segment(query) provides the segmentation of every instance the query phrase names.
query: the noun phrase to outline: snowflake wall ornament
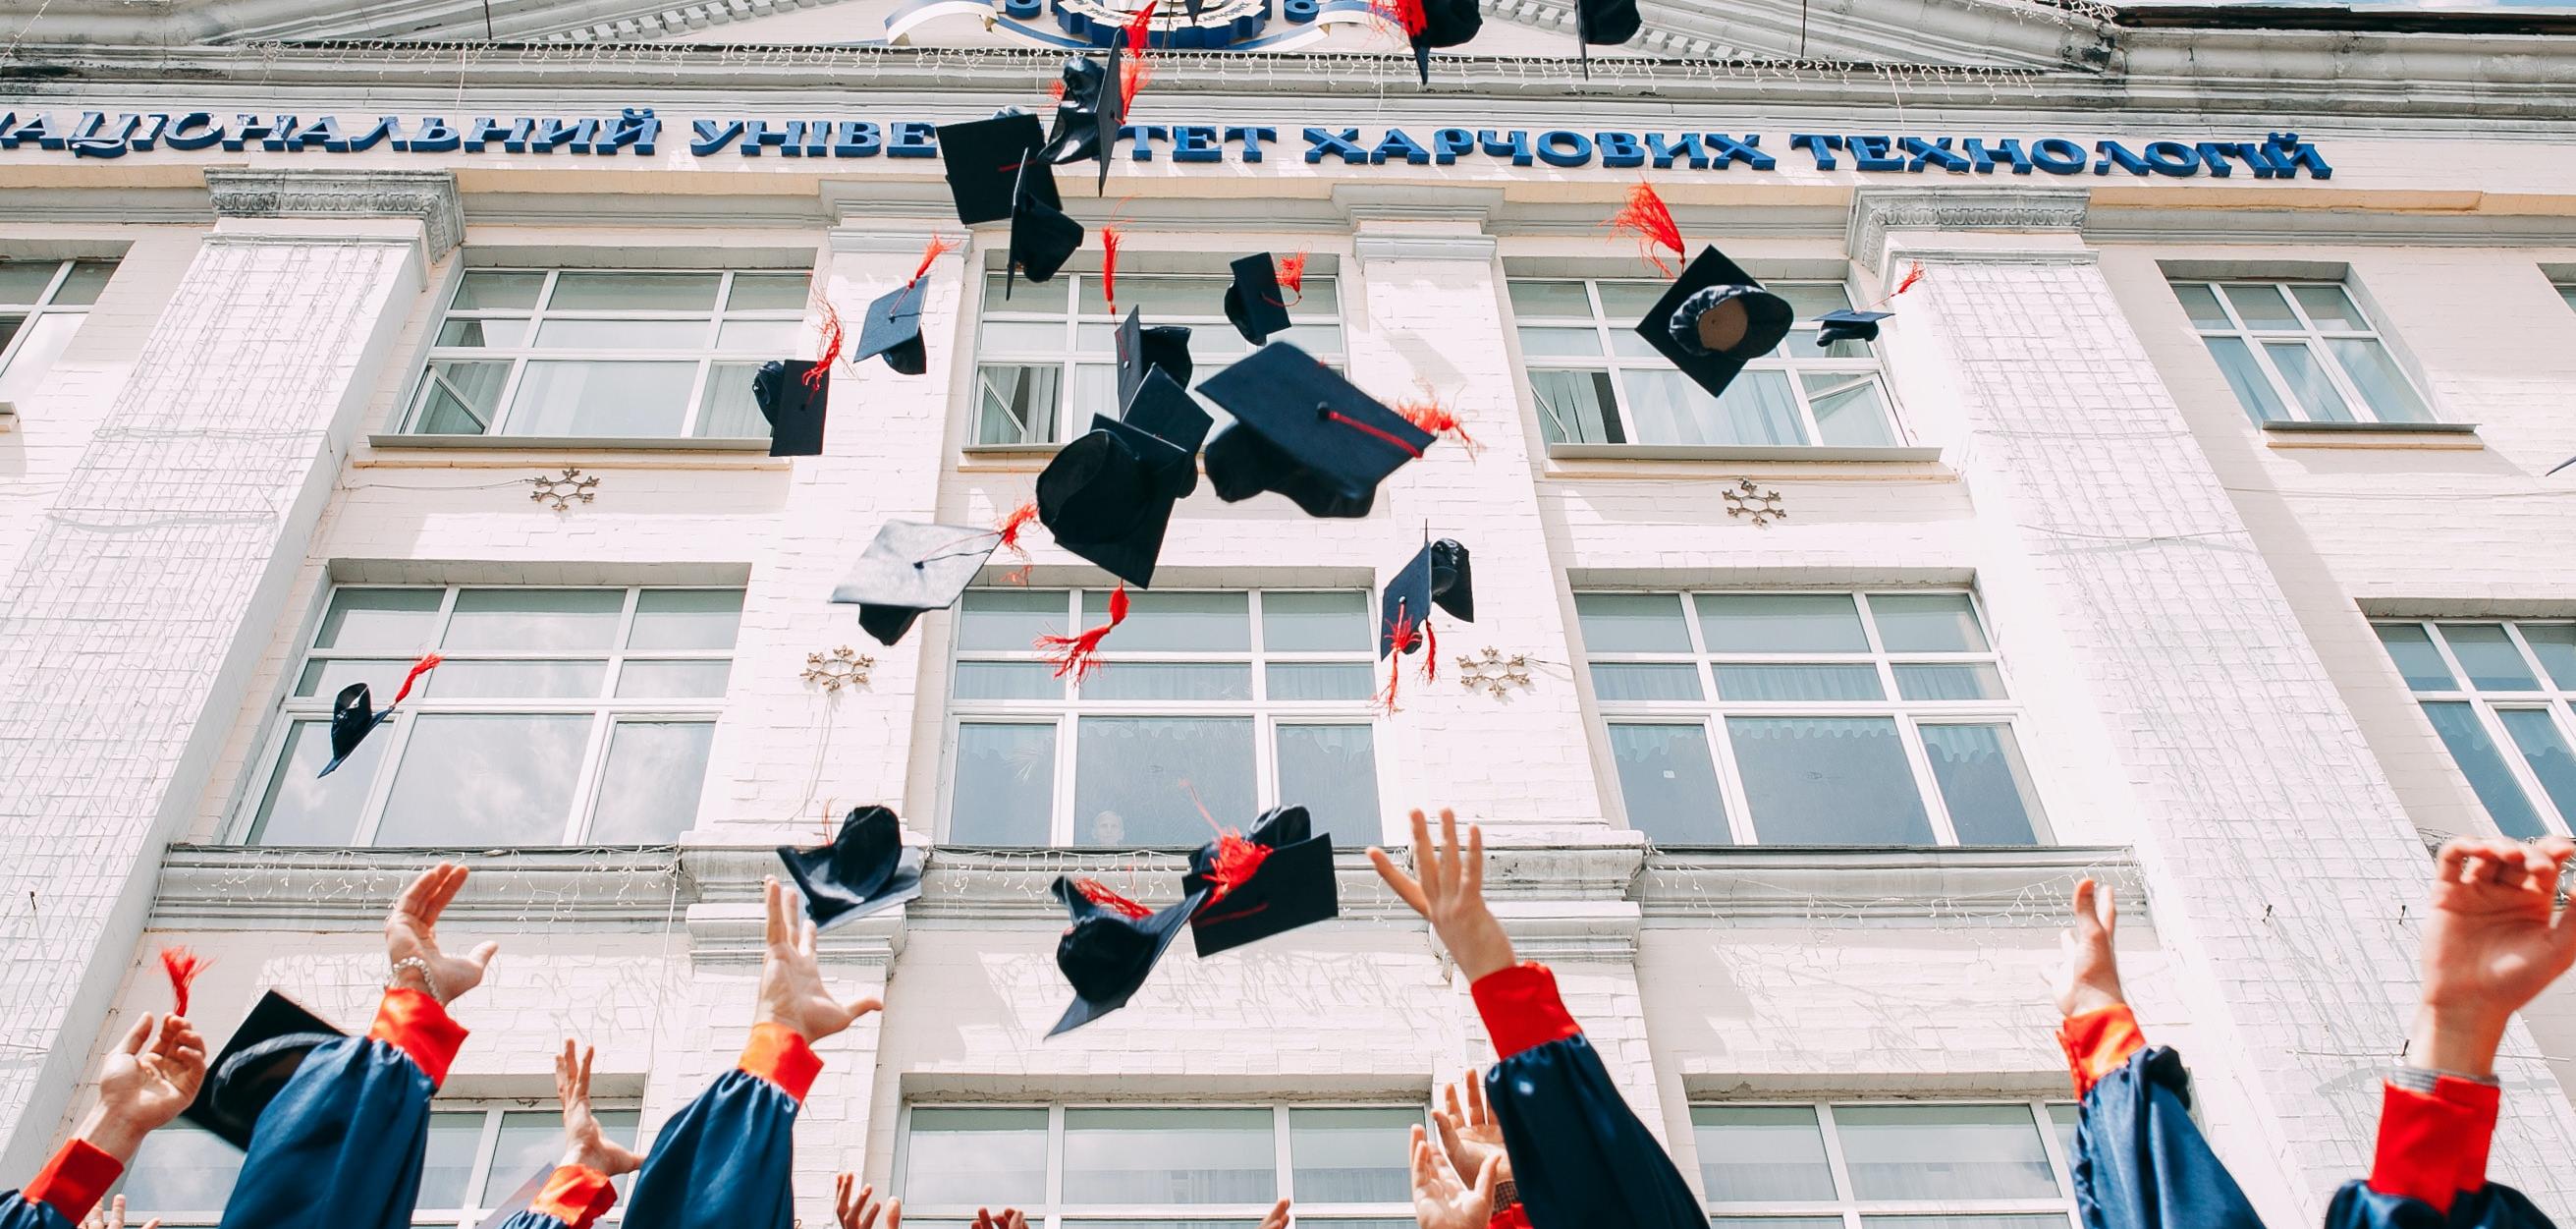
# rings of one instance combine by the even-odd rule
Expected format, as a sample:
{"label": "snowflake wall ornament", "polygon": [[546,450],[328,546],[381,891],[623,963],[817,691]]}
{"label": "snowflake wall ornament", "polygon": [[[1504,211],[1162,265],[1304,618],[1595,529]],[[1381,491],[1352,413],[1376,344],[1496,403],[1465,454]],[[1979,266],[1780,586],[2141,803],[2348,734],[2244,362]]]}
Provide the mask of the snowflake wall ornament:
{"label": "snowflake wall ornament", "polygon": [[1461,684],[1471,690],[1482,689],[1497,698],[1505,697],[1511,687],[1531,688],[1534,684],[1528,669],[1529,660],[1526,654],[1501,655],[1495,647],[1487,646],[1479,656],[1462,654],[1456,660]]}
{"label": "snowflake wall ornament", "polygon": [[874,662],[873,656],[856,653],[846,644],[826,653],[819,652],[809,653],[802,677],[807,683],[821,686],[828,693],[837,693],[843,686],[855,687],[867,684]]}
{"label": "snowflake wall ornament", "polygon": [[533,484],[531,499],[538,502],[552,501],[552,510],[559,512],[567,511],[572,502],[589,503],[595,499],[595,489],[601,480],[595,475],[582,475],[578,467],[564,467],[559,475],[542,475],[526,480]]}
{"label": "snowflake wall ornament", "polygon": [[1729,517],[1750,516],[1756,526],[1766,525],[1773,520],[1787,518],[1789,514],[1782,505],[1782,494],[1775,488],[1760,488],[1749,479],[1739,479],[1735,485],[1722,491]]}

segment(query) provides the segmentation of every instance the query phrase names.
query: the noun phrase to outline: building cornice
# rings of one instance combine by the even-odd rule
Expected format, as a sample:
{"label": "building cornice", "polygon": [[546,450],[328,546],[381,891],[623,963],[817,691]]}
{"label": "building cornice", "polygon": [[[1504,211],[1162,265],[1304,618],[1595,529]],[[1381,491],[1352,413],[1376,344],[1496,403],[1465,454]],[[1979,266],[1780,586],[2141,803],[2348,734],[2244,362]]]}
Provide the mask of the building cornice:
{"label": "building cornice", "polygon": [[324,168],[260,169],[209,167],[204,173],[214,213],[219,218],[407,218],[421,222],[428,261],[436,262],[463,241],[464,219],[453,174],[447,170],[343,169]]}
{"label": "building cornice", "polygon": [[1765,847],[1653,851],[1638,879],[1634,894],[1648,925],[1703,919],[1794,921],[1828,925],[1914,920],[2056,927],[2063,925],[2065,903],[2076,880],[2089,876],[2114,886],[2123,897],[2123,912],[2146,916],[2147,902],[2140,871],[2127,847],[2064,847],[1872,849]]}
{"label": "building cornice", "polygon": [[1879,270],[1886,252],[1888,234],[1893,231],[1930,231],[2081,232],[2091,197],[2088,189],[2005,185],[1982,185],[1971,188],[1863,187],[1854,192],[1845,248],[1854,260],[1873,272]]}

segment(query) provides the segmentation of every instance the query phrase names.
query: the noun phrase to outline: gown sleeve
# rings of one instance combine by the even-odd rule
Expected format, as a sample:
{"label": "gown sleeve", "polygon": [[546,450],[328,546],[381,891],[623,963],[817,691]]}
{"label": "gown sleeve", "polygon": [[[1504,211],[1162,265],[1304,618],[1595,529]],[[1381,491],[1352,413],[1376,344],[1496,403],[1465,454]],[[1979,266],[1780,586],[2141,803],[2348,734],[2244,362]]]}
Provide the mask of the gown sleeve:
{"label": "gown sleeve", "polygon": [[24,1189],[0,1196],[0,1229],[69,1229],[85,1218],[122,1173],[122,1163],[83,1140],[75,1139],[67,1143]]}
{"label": "gown sleeve", "polygon": [[499,1224],[499,1229],[588,1229],[615,1204],[616,1194],[606,1173],[586,1166],[558,1166],[528,1208],[517,1210]]}
{"label": "gown sleeve", "polygon": [[388,989],[370,1033],[313,1049],[260,1117],[220,1229],[397,1229],[411,1224],[426,1149],[430,1100],[467,1035],[428,994],[408,989]]}
{"label": "gown sleeve", "polygon": [[800,1103],[823,1065],[803,1037],[781,1025],[757,1024],[736,1069],[725,1073],[661,1129],[641,1170],[623,1221],[624,1229],[790,1229],[792,1222],[792,1128]]}
{"label": "gown sleeve", "polygon": [[2190,1118],[2189,1081],[2178,1054],[2168,1047],[2147,1048],[2129,1007],[2118,1006],[2069,1018],[2058,1032],[2082,1103],[2072,1170],[2077,1203],[2086,1229],[2262,1229],[2251,1205]]}
{"label": "gown sleeve", "polygon": [[1594,1050],[1563,1006],[1550,971],[1534,962],[1493,973],[1473,983],[1474,998],[1501,1060],[1486,1074],[1486,1094],[1503,1133],[1527,1223],[1535,1229],[1706,1229],[1708,1217],[1657,1139],[1626,1105]]}
{"label": "gown sleeve", "polygon": [[2414,1077],[2389,1080],[2383,1092],[2383,1114],[2372,1173],[2368,1180],[2349,1182],[2336,1194],[2326,1217],[2327,1229],[2429,1229],[2450,1225],[2466,1229],[2549,1229],[2550,1219],[2512,1187],[2486,1182],[2485,1170],[2500,1102],[2499,1087],[2473,1080],[2419,1073]]}

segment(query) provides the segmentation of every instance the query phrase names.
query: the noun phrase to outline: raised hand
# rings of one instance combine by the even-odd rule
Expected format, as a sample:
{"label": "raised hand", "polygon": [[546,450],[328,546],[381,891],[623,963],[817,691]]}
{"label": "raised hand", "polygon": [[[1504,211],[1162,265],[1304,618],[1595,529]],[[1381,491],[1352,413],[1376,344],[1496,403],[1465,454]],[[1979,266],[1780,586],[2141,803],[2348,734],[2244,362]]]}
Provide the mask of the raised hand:
{"label": "raised hand", "polygon": [[1023,1214],[1017,1209],[1005,1208],[998,1214],[986,1209],[979,1209],[973,1229],[1027,1229],[1027,1223]]}
{"label": "raised hand", "polygon": [[569,1038],[555,1061],[556,1084],[568,1141],[559,1166],[584,1166],[611,1177],[638,1170],[643,1158],[635,1152],[608,1139],[593,1110],[590,1095],[592,1062],[596,1051],[591,1047],[579,1047]]}
{"label": "raised hand", "polygon": [[2423,1008],[2407,1053],[2410,1063],[2479,1077],[2491,1074],[2493,1057],[2513,1014],[2576,963],[2576,912],[2556,908],[2561,871],[2576,852],[2576,842],[2554,836],[2531,846],[2504,839],[2461,839],[2447,843],[2439,854],[2422,946],[2424,975]]}
{"label": "raised hand", "polygon": [[[102,1206],[93,1207],[88,1216],[81,1222],[80,1229],[127,1229],[125,1196],[119,1194],[114,1196]],[[161,1229],[162,1221],[156,1218],[142,1224],[141,1229]]]}
{"label": "raised hand", "polygon": [[1427,920],[1470,982],[1514,965],[1516,959],[1509,940],[1482,897],[1483,851],[1480,827],[1470,826],[1465,854],[1459,849],[1454,812],[1446,807],[1441,812],[1441,844],[1432,845],[1425,816],[1419,809],[1410,813],[1417,878],[1404,872],[1382,848],[1372,847],[1367,851],[1375,868],[1390,889]]}
{"label": "raised hand", "polygon": [[2086,877],[2077,884],[2072,897],[2073,923],[2059,935],[2063,962],[2052,983],[2055,1002],[2064,1017],[2069,1017],[2126,1003],[2115,952],[2116,904],[2111,890]]}
{"label": "raised hand", "polygon": [[1281,1198],[1264,1218],[1256,1229],[1288,1229],[1291,1200]]}
{"label": "raised hand", "polygon": [[145,1135],[169,1123],[194,1100],[208,1067],[204,1041],[183,1017],[167,1017],[155,1038],[155,1017],[147,1013],[134,1024],[103,1064],[99,1078],[99,1102],[81,1133],[84,1140],[124,1162],[130,1162]]}
{"label": "raised hand", "polygon": [[1439,1150],[1432,1147],[1423,1128],[1417,1124],[1411,1131],[1411,1168],[1414,1204],[1419,1229],[1483,1229],[1491,1219],[1499,1159],[1489,1159],[1480,1169],[1470,1187]]}
{"label": "raised hand", "polygon": [[832,996],[819,971],[815,949],[817,927],[803,916],[793,893],[771,876],[763,881],[767,913],[765,936],[766,949],[760,983],[756,1021],[781,1024],[812,1042],[838,1033],[865,1015],[882,1009],[882,1001],[869,996],[844,1003]]}
{"label": "raised hand", "polygon": [[[902,1215],[901,1200],[892,1198],[878,1203],[872,1186],[860,1186],[854,1173],[844,1171],[837,1175],[835,1181],[835,1212],[841,1229],[900,1229]],[[984,1229],[987,1220],[979,1214],[978,1229]]]}
{"label": "raised hand", "polygon": [[1485,1100],[1479,1071],[1469,1067],[1459,1082],[1445,1086],[1445,1108],[1435,1107],[1432,1114],[1442,1148],[1453,1170],[1460,1174],[1479,1173],[1489,1159],[1499,1160],[1497,1181],[1510,1181],[1512,1174],[1501,1131]]}
{"label": "raised hand", "polygon": [[434,929],[442,910],[453,900],[469,875],[465,868],[443,863],[419,875],[394,905],[385,922],[388,958],[393,964],[392,984],[422,990],[444,1005],[479,985],[499,945],[485,941],[461,958],[442,953]]}

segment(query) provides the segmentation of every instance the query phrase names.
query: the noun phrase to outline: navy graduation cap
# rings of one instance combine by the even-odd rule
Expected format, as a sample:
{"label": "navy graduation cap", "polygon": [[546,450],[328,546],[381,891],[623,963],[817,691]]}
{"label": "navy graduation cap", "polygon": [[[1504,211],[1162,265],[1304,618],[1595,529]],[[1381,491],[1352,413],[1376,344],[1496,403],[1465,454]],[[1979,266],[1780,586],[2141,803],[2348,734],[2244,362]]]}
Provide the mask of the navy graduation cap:
{"label": "navy graduation cap", "polygon": [[[1085,227],[1061,211],[1060,201],[1044,199],[1029,186],[1045,163],[1022,166],[1010,218],[1005,295],[1008,299],[1017,279],[1024,274],[1034,283],[1050,281],[1085,240]],[[1053,177],[1047,174],[1051,190]]]}
{"label": "navy graduation cap", "polygon": [[1248,835],[1224,834],[1195,851],[1182,885],[1186,893],[1206,892],[1207,900],[1189,920],[1198,956],[1203,958],[1339,915],[1331,839],[1313,834],[1308,813],[1302,806],[1285,806],[1262,814]]}
{"label": "navy graduation cap", "polygon": [[1711,245],[1692,261],[1638,325],[1637,332],[1712,397],[1720,396],[1748,361],[1769,352],[1785,338],[1796,317],[1793,309]]}
{"label": "navy graduation cap", "polygon": [[1123,418],[1094,417],[1091,430],[1060,451],[1038,478],[1035,491],[1039,517],[1059,545],[1129,583],[1148,588],[1175,502],[1194,491],[1198,479],[1197,452],[1213,421],[1165,372],[1150,370]]}
{"label": "navy graduation cap", "polygon": [[284,1088],[308,1054],[320,1046],[344,1039],[346,1034],[276,991],[265,992],[223,1047],[208,1064],[206,1077],[183,1117],[239,1148],[247,1150],[259,1117]]}
{"label": "navy graduation cap", "polygon": [[1144,326],[1141,317],[1141,308],[1131,308],[1115,333],[1118,379],[1118,399],[1122,410],[1132,404],[1150,369],[1161,369],[1185,389],[1195,370],[1189,351],[1192,329],[1179,325]]}
{"label": "navy graduation cap", "polygon": [[1288,331],[1291,327],[1278,265],[1272,254],[1265,252],[1239,258],[1231,263],[1233,281],[1225,293],[1223,301],[1224,314],[1250,344],[1260,347],[1273,335]]}
{"label": "navy graduation cap", "polygon": [[924,859],[921,849],[904,845],[900,822],[893,811],[879,804],[851,809],[830,845],[812,848],[778,847],[777,852],[803,896],[806,912],[818,929],[827,929],[915,899],[921,894]]}
{"label": "navy graduation cap", "polygon": [[1893,312],[1847,309],[1837,309],[1818,318],[1819,332],[1816,343],[1820,348],[1844,340],[1868,341],[1877,339],[1881,330],[1878,322],[1893,316]]}
{"label": "navy graduation cap", "polygon": [[1061,90],[1043,151],[1044,158],[1053,165],[1066,165],[1100,157],[1111,144],[1102,140],[1103,105],[1114,108],[1117,95],[1114,74],[1088,56],[1076,55],[1066,58],[1061,69]]}
{"label": "navy graduation cap", "polygon": [[1072,923],[1060,937],[1056,961],[1077,995],[1048,1034],[1050,1038],[1072,1030],[1120,1008],[1142,987],[1155,965],[1205,901],[1205,891],[1191,893],[1157,912],[1120,896],[1094,880],[1057,877],[1051,890],[1067,909]]}
{"label": "navy graduation cap", "polygon": [[770,457],[816,456],[822,454],[829,385],[827,371],[830,355],[820,360],[772,360],[762,365],[752,378],[755,402],[771,428]]}
{"label": "navy graduation cap", "polygon": [[928,288],[927,281],[918,278],[871,302],[865,313],[858,342],[851,356],[853,363],[882,355],[888,367],[901,375],[920,375],[926,371],[926,348],[922,335],[921,317]]}
{"label": "navy graduation cap", "polygon": [[1017,197],[1024,192],[1053,208],[1062,208],[1051,166],[1044,157],[1045,133],[1036,117],[1011,108],[991,118],[939,127],[936,132],[945,174],[961,222],[970,225],[1012,218]]}
{"label": "navy graduation cap", "polygon": [[1004,538],[1002,531],[965,526],[896,520],[886,523],[830,596],[834,603],[858,603],[860,627],[882,644],[895,645],[923,613],[953,606]]}
{"label": "navy graduation cap", "polygon": [[1207,475],[1220,498],[1235,503],[1274,489],[1287,496],[1313,517],[1356,518],[1369,513],[1377,485],[1405,463],[1420,457],[1436,438],[1288,342],[1274,342],[1202,383],[1199,391],[1238,419],[1208,445]]}
{"label": "navy graduation cap", "polygon": [[1429,640],[1428,630],[1434,606],[1465,622],[1473,622],[1472,582],[1468,549],[1457,540],[1445,538],[1425,545],[1387,585],[1382,595],[1378,640],[1378,656],[1420,651]]}
{"label": "navy graduation cap", "polygon": [[414,663],[402,682],[392,703],[382,710],[373,710],[371,689],[363,682],[348,684],[335,697],[330,725],[331,757],[316,777],[326,777],[336,770],[376,727],[391,719],[401,702],[408,697],[418,677],[442,663],[438,654],[428,654]]}

